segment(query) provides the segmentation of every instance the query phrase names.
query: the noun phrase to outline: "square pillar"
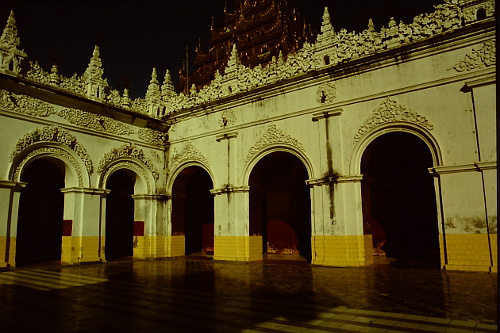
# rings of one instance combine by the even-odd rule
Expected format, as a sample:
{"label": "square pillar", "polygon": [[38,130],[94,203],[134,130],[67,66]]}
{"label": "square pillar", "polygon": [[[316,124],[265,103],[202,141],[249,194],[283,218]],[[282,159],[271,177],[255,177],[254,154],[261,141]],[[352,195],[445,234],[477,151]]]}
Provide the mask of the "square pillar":
{"label": "square pillar", "polygon": [[104,199],[108,191],[103,189],[81,188],[66,188],[61,190],[64,194],[64,206],[62,248],[61,261],[72,264],[84,262],[89,262],[104,261],[104,238],[103,234],[105,217],[105,204]]}
{"label": "square pillar", "polygon": [[26,183],[17,182],[5,180],[0,180],[0,268],[5,267],[15,266],[17,229],[18,221],[18,215],[19,201],[22,188],[26,186]]}

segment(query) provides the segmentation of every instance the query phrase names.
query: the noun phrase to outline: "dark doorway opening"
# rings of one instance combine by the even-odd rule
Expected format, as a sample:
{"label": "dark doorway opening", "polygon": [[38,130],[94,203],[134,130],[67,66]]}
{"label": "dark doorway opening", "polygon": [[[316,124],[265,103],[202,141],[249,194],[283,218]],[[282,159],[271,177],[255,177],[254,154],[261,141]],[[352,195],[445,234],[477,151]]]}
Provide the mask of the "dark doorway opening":
{"label": "dark doorway opening", "polygon": [[212,255],[214,250],[214,199],[210,191],[213,187],[213,183],[209,174],[202,167],[192,166],[185,169],[179,174],[174,182],[172,192],[172,235],[185,235],[185,254],[187,255],[196,253],[202,255]]}
{"label": "dark doorway opening", "polygon": [[311,261],[311,208],[309,188],[305,182],[309,177],[307,170],[302,162],[295,155],[285,152],[274,152],[264,157],[256,164],[251,173],[249,182],[250,188],[250,235],[261,235],[263,239],[263,254],[295,255]]}
{"label": "dark doorway opening", "polygon": [[60,161],[52,159],[36,159],[27,166],[21,178],[22,182],[27,182],[26,187],[22,189],[20,198],[16,246],[16,266],[20,266],[51,261],[61,260],[62,231],[64,202],[64,195],[60,190],[65,187],[64,174],[64,165]]}
{"label": "dark doorway opening", "polygon": [[365,176],[362,184],[363,206],[365,233],[371,233],[373,238],[374,255],[397,259],[390,264],[401,267],[440,268],[439,237],[436,200],[433,177],[429,174],[428,169],[433,166],[432,155],[427,145],[417,136],[407,133],[398,132],[385,134],[373,141],[364,152],[361,163],[361,172]]}
{"label": "dark doorway opening", "polygon": [[135,174],[128,170],[118,170],[109,177],[106,188],[111,191],[106,198],[106,227],[105,250],[105,256],[107,260],[111,260],[119,258],[133,256],[134,211],[134,200],[132,196],[134,193]]}

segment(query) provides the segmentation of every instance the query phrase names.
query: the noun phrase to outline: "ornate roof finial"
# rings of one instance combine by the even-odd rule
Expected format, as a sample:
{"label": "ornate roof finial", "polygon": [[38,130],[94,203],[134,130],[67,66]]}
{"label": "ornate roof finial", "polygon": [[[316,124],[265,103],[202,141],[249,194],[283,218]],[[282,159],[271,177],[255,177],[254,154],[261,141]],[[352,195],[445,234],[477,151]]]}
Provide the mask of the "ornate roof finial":
{"label": "ornate roof finial", "polygon": [[161,87],[161,94],[164,101],[175,95],[175,90],[170,73],[170,72],[167,68],[165,75],[163,83]]}
{"label": "ornate roof finial", "polygon": [[375,29],[375,27],[372,19],[370,16],[368,23],[368,31],[373,32],[377,31]]}
{"label": "ornate roof finial", "polygon": [[151,79],[145,96],[147,101],[149,102],[153,102],[160,98],[160,90],[159,83],[157,79],[157,75],[156,68],[153,68],[151,76]]}
{"label": "ornate roof finial", "polygon": [[18,34],[17,28],[15,22],[14,12],[11,10],[10,14],[8,18],[7,23],[0,38],[0,48],[6,50],[16,49],[20,44],[20,40]]}
{"label": "ornate roof finial", "polygon": [[325,7],[323,15],[323,19],[321,29],[321,33],[325,35],[333,35],[334,33],[334,28],[331,22],[330,13],[329,15],[328,7]]}
{"label": "ornate roof finial", "polygon": [[82,76],[82,78],[86,85],[86,92],[88,97],[95,98],[101,98],[101,96],[104,92],[104,87],[108,84],[103,78],[104,71],[102,67],[102,62],[100,58],[99,47],[95,44],[92,57],[87,68]]}
{"label": "ornate roof finial", "polygon": [[323,19],[321,27],[321,32],[317,37],[318,42],[320,43],[333,40],[335,36],[333,25],[331,24],[330,15],[327,7],[325,7],[323,15]]}
{"label": "ornate roof finial", "polygon": [[225,73],[226,74],[234,72],[241,63],[240,59],[236,46],[236,44],[233,44],[233,45],[230,57],[228,61]]}

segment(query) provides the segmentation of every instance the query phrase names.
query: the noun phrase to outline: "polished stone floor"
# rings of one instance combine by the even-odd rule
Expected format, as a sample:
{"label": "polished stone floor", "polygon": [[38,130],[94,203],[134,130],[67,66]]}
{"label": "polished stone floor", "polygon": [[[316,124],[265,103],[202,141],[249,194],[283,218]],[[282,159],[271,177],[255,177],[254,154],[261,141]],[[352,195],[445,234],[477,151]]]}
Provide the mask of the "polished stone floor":
{"label": "polished stone floor", "polygon": [[498,332],[498,274],[457,272],[415,269],[399,269],[384,265],[374,265],[364,268],[338,268],[314,266],[298,261],[253,262],[249,263],[216,261],[190,257],[169,259],[147,260],[130,260],[74,266],[52,265],[33,266],[0,272],[0,332]]}

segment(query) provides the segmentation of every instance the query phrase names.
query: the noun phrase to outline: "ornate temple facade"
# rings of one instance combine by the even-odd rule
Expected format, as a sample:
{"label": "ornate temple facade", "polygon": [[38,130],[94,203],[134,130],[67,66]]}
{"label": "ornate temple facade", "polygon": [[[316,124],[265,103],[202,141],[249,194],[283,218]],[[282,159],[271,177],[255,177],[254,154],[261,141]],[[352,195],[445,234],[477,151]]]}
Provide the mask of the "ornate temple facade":
{"label": "ornate temple facade", "polygon": [[0,40],[0,268],[55,260],[72,264],[110,260],[121,257],[150,258],[175,257],[189,254],[210,255],[216,260],[250,261],[295,256],[319,266],[368,266],[381,257],[393,258],[400,267],[429,267],[452,270],[497,271],[496,52],[495,2],[491,0],[446,0],[432,12],[416,16],[409,25],[392,19],[378,32],[371,21],[362,33],[335,29],[325,8],[321,30],[312,42],[303,26],[297,44],[288,45],[279,39],[262,40],[244,33],[259,16],[265,22],[280,22],[280,1],[248,1],[253,6],[226,14],[227,30],[212,32],[212,45],[225,45],[228,54],[221,64],[211,51],[199,51],[199,77],[189,92],[176,93],[168,70],[160,81],[154,68],[145,98],[133,98],[110,87],[104,77],[98,46],[94,50],[85,73],[65,78],[54,65],[48,72],[21,49],[14,14],[10,14]]}

